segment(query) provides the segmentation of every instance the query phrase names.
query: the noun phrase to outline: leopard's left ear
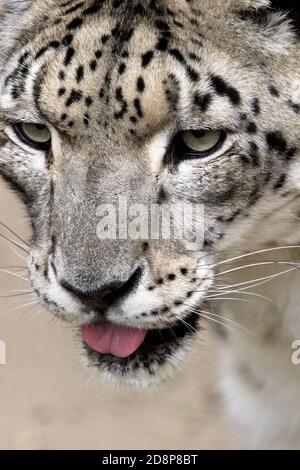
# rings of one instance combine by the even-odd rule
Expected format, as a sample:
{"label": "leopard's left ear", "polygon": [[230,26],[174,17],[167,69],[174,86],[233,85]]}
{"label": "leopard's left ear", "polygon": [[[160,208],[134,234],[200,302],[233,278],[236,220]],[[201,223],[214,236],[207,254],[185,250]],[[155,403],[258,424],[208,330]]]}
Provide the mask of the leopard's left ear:
{"label": "leopard's left ear", "polygon": [[271,0],[271,8],[276,11],[282,11],[286,13],[291,20],[298,33],[299,37],[300,35],[300,4],[299,0]]}
{"label": "leopard's left ear", "polygon": [[287,18],[291,20],[294,28],[300,36],[300,4],[299,0],[233,0],[233,6],[235,11],[242,13],[246,16],[248,14],[252,19],[262,23],[267,16],[270,18],[272,14],[281,13]]}
{"label": "leopard's left ear", "polygon": [[270,0],[234,0],[237,10],[238,8],[241,12],[243,10],[247,11],[267,8],[270,6],[271,2]]}

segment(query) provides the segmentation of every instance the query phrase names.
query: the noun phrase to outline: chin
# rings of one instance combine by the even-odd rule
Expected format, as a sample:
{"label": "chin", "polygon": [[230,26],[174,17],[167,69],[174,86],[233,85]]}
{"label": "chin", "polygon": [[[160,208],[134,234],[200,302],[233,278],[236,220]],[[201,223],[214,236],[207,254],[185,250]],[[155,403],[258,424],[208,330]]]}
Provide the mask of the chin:
{"label": "chin", "polygon": [[138,388],[145,388],[157,385],[172,378],[185,360],[186,356],[192,345],[194,337],[198,334],[199,328],[199,316],[195,313],[190,313],[184,320],[180,320],[165,328],[147,330],[145,337],[141,345],[131,354],[125,357],[121,357],[108,353],[101,353],[88,345],[84,340],[82,334],[80,334],[80,343],[84,361],[86,366],[93,369],[100,378],[103,383],[118,386],[126,385]]}

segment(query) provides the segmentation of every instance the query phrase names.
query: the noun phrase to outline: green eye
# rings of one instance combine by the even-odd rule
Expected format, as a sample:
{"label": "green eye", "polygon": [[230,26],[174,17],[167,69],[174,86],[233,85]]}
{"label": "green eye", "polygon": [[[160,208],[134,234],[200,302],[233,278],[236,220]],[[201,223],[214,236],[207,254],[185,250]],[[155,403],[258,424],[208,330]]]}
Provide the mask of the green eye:
{"label": "green eye", "polygon": [[220,130],[211,130],[207,131],[197,130],[192,130],[190,131],[185,131],[180,134],[181,142],[192,155],[196,156],[197,153],[200,157],[209,155],[218,149],[223,143],[225,139],[225,133]]}
{"label": "green eye", "polygon": [[47,126],[41,124],[25,123],[18,123],[13,126],[14,131],[20,140],[27,145],[33,148],[44,151],[49,149],[51,144],[51,135],[50,131]]}

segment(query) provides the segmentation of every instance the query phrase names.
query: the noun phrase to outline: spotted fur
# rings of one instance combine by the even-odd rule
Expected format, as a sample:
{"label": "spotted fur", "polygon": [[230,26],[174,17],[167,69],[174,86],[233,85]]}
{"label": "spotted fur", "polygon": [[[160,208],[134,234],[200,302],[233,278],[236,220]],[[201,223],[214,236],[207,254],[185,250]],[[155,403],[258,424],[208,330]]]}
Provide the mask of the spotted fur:
{"label": "spotted fur", "polygon": [[[112,322],[152,329],[141,349],[126,361],[98,354],[84,345],[83,351],[89,365],[95,366],[104,378],[145,386],[167,378],[183,359],[199,326],[198,311],[217,285],[215,265],[236,250],[261,250],[284,245],[298,245],[300,202],[300,92],[299,47],[295,28],[284,13],[272,9],[268,0],[175,0],[168,2],[157,0],[44,0],[0,0],[0,72],[1,86],[0,109],[0,173],[25,201],[33,228],[29,266],[32,284],[42,303],[57,316],[77,325],[100,321],[104,315]],[[96,232],[98,204],[116,203],[121,195],[134,203],[196,203],[205,205],[205,240],[203,249],[192,253],[181,243],[172,241],[99,241]],[[227,133],[226,146],[209,158],[185,160],[175,152],[172,142],[177,133],[187,129],[221,129]],[[260,361],[257,356],[248,361],[247,352],[229,333],[227,337],[224,389],[229,395],[240,387],[240,395],[233,394],[235,404],[241,400],[244,385],[235,386],[237,380],[249,382]],[[89,293],[119,280],[127,280],[138,266],[140,271],[134,286],[118,305],[113,304],[105,313],[73,293]],[[45,123],[52,131],[52,149],[45,153],[26,148],[11,131],[11,123],[20,121]],[[284,335],[276,322],[265,322],[251,310],[245,322],[256,330],[262,357],[267,353],[263,339],[271,331],[276,345]],[[287,341],[300,331],[300,322],[291,309],[285,311],[283,294],[279,300]],[[245,414],[244,427],[249,425],[246,408],[262,409],[255,401],[257,394],[248,392],[250,403],[237,405],[232,414]],[[237,305],[230,305],[230,314],[238,317]],[[271,359],[264,369],[266,374],[273,368]],[[240,276],[233,273],[231,281],[237,283]],[[300,416],[295,427],[299,431]]]}

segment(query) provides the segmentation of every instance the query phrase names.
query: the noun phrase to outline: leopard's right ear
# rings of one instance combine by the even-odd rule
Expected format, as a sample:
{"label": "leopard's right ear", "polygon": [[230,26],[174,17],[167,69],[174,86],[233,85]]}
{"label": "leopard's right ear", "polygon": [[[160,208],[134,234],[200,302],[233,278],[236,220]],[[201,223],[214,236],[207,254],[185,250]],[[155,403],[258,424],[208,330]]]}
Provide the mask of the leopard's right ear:
{"label": "leopard's right ear", "polygon": [[10,50],[13,46],[16,39],[21,28],[22,23],[20,20],[23,16],[30,8],[34,3],[37,3],[41,0],[0,0],[0,52],[3,54],[0,58],[0,66],[4,61],[5,54],[8,54]]}
{"label": "leopard's right ear", "polygon": [[3,16],[7,14],[11,14],[15,13],[16,14],[24,12],[25,10],[31,6],[31,4],[36,0],[0,0],[0,15]]}

